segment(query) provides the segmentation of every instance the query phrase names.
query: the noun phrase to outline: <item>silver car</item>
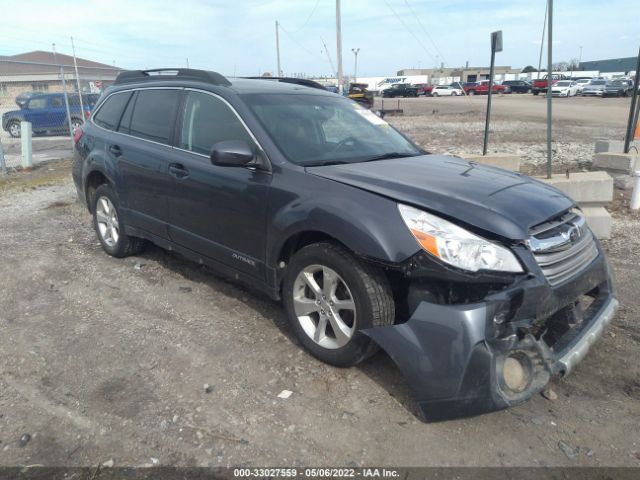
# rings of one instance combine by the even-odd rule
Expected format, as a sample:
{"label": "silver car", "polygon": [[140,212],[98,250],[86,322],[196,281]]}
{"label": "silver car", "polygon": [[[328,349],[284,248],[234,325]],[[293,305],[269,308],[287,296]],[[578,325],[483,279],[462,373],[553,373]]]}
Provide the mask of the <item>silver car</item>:
{"label": "silver car", "polygon": [[582,93],[583,96],[597,96],[602,97],[604,93],[606,87],[609,82],[606,80],[593,80],[583,88]]}

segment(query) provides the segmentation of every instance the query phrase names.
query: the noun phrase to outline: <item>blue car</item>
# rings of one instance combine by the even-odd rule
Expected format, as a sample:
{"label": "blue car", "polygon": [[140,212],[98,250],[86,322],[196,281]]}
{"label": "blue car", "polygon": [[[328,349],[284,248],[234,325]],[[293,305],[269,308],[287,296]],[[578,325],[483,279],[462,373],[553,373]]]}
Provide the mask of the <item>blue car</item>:
{"label": "blue car", "polygon": [[[64,93],[43,93],[31,97],[17,110],[7,112],[2,115],[2,128],[15,138],[20,137],[21,133],[20,125],[23,120],[31,123],[34,135],[48,132],[63,133],[68,133],[69,125],[64,97]],[[68,99],[72,132],[79,127],[90,114],[98,99],[99,94],[82,94],[82,102],[83,112],[80,105],[80,99],[78,94],[69,94]]]}

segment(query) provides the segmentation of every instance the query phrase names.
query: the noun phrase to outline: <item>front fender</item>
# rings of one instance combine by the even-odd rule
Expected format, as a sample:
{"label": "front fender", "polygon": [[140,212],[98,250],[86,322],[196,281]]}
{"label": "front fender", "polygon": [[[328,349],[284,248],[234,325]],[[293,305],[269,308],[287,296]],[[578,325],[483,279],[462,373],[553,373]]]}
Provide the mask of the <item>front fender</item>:
{"label": "front fender", "polygon": [[277,187],[281,180],[276,177],[272,185],[269,210],[267,260],[268,265],[275,266],[287,241],[295,235],[306,232],[320,232],[338,240],[357,255],[387,263],[401,263],[418,252],[420,248],[401,218],[395,201],[354,187],[306,173],[288,172],[286,177],[297,176],[286,180],[282,190]]}

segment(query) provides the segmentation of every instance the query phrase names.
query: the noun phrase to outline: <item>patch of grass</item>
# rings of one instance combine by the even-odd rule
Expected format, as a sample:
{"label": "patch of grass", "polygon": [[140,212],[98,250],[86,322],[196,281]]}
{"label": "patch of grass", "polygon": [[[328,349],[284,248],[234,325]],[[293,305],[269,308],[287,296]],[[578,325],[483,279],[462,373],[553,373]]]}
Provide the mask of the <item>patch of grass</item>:
{"label": "patch of grass", "polygon": [[11,172],[5,175],[0,174],[0,195],[13,190],[22,190],[37,189],[45,186],[49,186],[59,184],[71,178],[71,159],[65,159],[46,163],[29,170],[19,170]]}

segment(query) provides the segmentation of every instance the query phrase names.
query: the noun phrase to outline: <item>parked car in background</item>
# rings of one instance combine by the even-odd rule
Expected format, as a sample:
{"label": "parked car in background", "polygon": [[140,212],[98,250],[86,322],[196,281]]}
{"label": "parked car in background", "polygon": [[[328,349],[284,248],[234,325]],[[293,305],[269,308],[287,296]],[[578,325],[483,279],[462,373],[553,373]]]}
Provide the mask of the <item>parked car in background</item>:
{"label": "parked car in background", "polygon": [[397,83],[392,85],[388,88],[382,91],[382,96],[386,98],[403,97],[418,97],[418,87],[410,84],[402,83]]}
{"label": "parked car in background", "polygon": [[582,94],[582,92],[584,88],[585,87],[591,83],[592,79],[588,78],[580,78],[575,80],[578,88],[578,94]]}
{"label": "parked car in background", "polygon": [[569,80],[561,80],[552,85],[551,91],[553,96],[560,96],[569,97],[578,95],[578,87],[577,82]]}
{"label": "parked car in background", "polygon": [[451,85],[439,85],[432,88],[431,96],[435,97],[442,96],[460,96],[465,94],[459,87]]}
{"label": "parked car in background", "polygon": [[[532,92],[534,95],[538,95],[541,93],[546,93],[547,91],[548,80],[548,75],[545,75],[541,78],[537,79],[533,81],[532,86]],[[566,75],[562,74],[553,74],[551,78],[551,83],[552,85],[558,81],[563,80],[567,80],[569,79]]]}
{"label": "parked car in background", "polygon": [[34,134],[40,134],[48,132],[57,133],[64,133],[69,131],[69,122],[73,132],[88,118],[99,98],[100,94],[82,94],[82,110],[80,103],[80,97],[76,94],[69,94],[68,98],[70,118],[67,114],[65,99],[63,93],[49,93],[31,96],[19,110],[10,111],[2,114],[2,128],[15,138],[21,137],[21,122],[26,121],[32,123],[32,130]]}
{"label": "parked car in background", "polygon": [[532,90],[532,85],[529,81],[523,80],[508,80],[502,82],[502,86],[503,85],[510,88],[511,92],[518,93],[530,93]]}
{"label": "parked car in background", "polygon": [[31,97],[42,94],[42,92],[32,91],[28,91],[30,92],[25,92],[18,95],[15,99],[15,103],[20,107],[22,107]]}
{"label": "parked car in background", "polygon": [[[471,96],[476,95],[488,94],[489,90],[489,83],[490,83],[487,79],[486,81],[466,83],[462,86],[466,94]],[[497,94],[506,93],[510,93],[510,87],[503,85],[494,83],[492,90],[492,93]]]}
{"label": "parked car in background", "polygon": [[433,90],[433,86],[428,84],[415,84],[417,85],[413,85],[418,88],[418,95],[420,95],[429,96]]}
{"label": "parked car in background", "polygon": [[604,91],[609,81],[601,79],[591,80],[591,82],[583,88],[582,93],[583,96],[604,96]]}
{"label": "parked car in background", "polygon": [[[574,201],[555,188],[524,175],[451,156],[430,155],[375,114],[340,96],[296,85],[226,77],[214,72],[183,69],[173,74],[126,71],[104,93],[97,110],[76,134],[72,174],[79,200],[87,206],[98,241],[106,254],[118,258],[139,254],[147,240],[283,301],[288,326],[304,348],[321,361],[340,367],[355,366],[383,348],[404,375],[426,420],[443,420],[498,410],[521,404],[544,389],[554,375],[570,374],[612,320],[618,303],[606,256]],[[246,338],[229,338],[229,361],[241,361]],[[218,320],[214,313],[206,322],[214,330]],[[294,366],[302,360],[283,357],[282,361]],[[95,249],[86,240],[76,248]]]}
{"label": "parked car in background", "polygon": [[349,88],[348,97],[353,100],[360,104],[366,108],[370,109],[373,105],[374,100],[373,93],[368,90],[368,84],[364,83],[350,83]]}
{"label": "parked car in background", "polygon": [[602,95],[604,97],[619,97],[626,96],[626,93],[629,87],[627,84],[619,80],[614,80],[612,81],[608,81],[604,88]]}

